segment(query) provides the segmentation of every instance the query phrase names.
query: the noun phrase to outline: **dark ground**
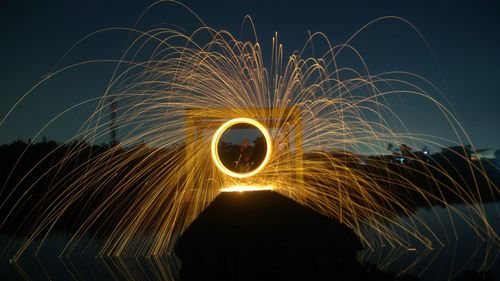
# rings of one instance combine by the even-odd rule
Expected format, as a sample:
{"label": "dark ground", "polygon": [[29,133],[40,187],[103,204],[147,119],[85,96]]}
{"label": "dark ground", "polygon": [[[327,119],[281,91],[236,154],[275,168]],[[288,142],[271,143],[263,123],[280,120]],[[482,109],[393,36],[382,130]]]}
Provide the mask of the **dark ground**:
{"label": "dark ground", "polygon": [[356,235],[347,227],[291,200],[275,192],[268,191],[221,193],[215,200],[188,228],[178,242],[175,252],[182,262],[181,281],[192,280],[419,280],[414,276],[396,276],[395,274],[383,272],[374,267],[360,264],[356,258],[356,253],[363,248]]}

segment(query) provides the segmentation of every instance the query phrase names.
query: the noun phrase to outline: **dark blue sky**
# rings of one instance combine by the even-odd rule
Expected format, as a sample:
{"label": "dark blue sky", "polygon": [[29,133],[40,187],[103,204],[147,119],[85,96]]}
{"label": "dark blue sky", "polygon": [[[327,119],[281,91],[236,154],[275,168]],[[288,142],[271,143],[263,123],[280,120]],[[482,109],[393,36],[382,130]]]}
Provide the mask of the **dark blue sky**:
{"label": "dark blue sky", "polygon": [[[343,42],[360,27],[378,17],[394,14],[411,21],[424,35],[436,56],[440,70],[425,45],[409,27],[396,21],[385,21],[370,28],[352,43],[364,56],[372,73],[394,70],[405,70],[419,74],[434,82],[444,93],[477,147],[500,147],[500,5],[492,1],[311,1],[185,1],[210,27],[227,29],[238,35],[243,17],[248,14],[252,16],[256,24],[259,40],[267,47],[274,32],[278,32],[286,52],[301,48],[306,40],[308,31],[322,31],[335,43]],[[12,105],[44,75],[52,71],[63,54],[77,41],[89,33],[102,28],[122,26],[131,27],[150,1],[56,1],[3,1],[0,5],[0,30],[1,34],[0,55],[0,116],[4,115]],[[54,79],[37,90],[34,95],[27,98],[0,129],[0,144],[19,138],[27,139],[59,112],[80,101],[99,96],[110,77],[112,66],[85,66],[83,72],[70,72],[63,77]],[[81,45],[64,60],[62,65],[97,58],[118,58],[127,43],[127,34],[114,32],[100,35]],[[436,122],[440,117],[422,101],[410,99],[397,111],[413,132],[448,137],[451,131],[444,127],[444,122]],[[172,23],[189,29],[195,26],[195,19],[174,4],[160,5],[146,16],[140,27],[144,29],[166,23]],[[72,136],[92,107],[88,106],[75,111],[70,118],[62,118],[42,133],[49,138],[61,141]]]}

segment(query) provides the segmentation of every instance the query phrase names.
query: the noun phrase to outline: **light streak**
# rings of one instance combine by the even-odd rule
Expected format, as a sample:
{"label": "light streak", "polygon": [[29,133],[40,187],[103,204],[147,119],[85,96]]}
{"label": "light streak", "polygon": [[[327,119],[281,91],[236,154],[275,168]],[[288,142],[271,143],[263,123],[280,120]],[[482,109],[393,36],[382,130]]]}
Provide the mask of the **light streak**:
{"label": "light streak", "polygon": [[[327,48],[321,55],[307,56],[301,51],[285,54],[276,34],[269,49],[264,51],[258,41],[241,41],[229,32],[204,26],[189,35],[179,30],[162,28],[146,31],[132,30],[137,36],[120,60],[112,60],[118,66],[96,109],[75,137],[83,142],[74,145],[63,160],[53,165],[38,181],[52,183],[29,215],[30,231],[13,259],[17,260],[36,239],[48,237],[70,209],[78,208],[81,222],[75,229],[63,254],[70,254],[87,236],[103,238],[99,255],[128,256],[157,256],[171,253],[177,238],[198,215],[223,191],[242,191],[269,188],[344,224],[353,230],[368,249],[381,244],[414,248],[408,241],[415,241],[429,249],[436,243],[445,243],[421,217],[404,221],[396,219],[402,215],[410,218],[414,208],[405,196],[416,193],[424,205],[440,204],[455,213],[481,238],[490,238],[498,244],[498,234],[491,226],[482,206],[482,194],[498,197],[499,189],[490,180],[462,185],[452,170],[415,157],[413,167],[393,163],[385,157],[360,159],[361,154],[376,154],[384,151],[387,143],[406,143],[425,142],[439,149],[451,142],[460,145],[470,141],[461,124],[433,95],[441,93],[427,79],[411,73],[400,71],[372,74],[360,53],[348,42],[333,46],[321,32],[312,35],[307,44],[319,39]],[[258,127],[265,135],[268,150],[265,160],[256,171],[246,174],[233,173],[221,165],[216,153],[216,143],[225,129],[239,121]],[[442,118],[456,134],[455,141],[411,133],[386,99],[395,97],[403,99],[408,96],[421,99],[442,113]],[[86,159],[85,163],[69,172],[66,168],[72,161],[91,149],[88,144],[98,143],[109,134],[110,126],[121,133],[120,144]],[[20,184],[3,198],[0,207],[12,206],[3,222],[18,212],[32,194],[37,192],[35,184],[20,191]],[[453,155],[466,163],[467,171],[485,176],[484,168],[462,155]],[[338,57],[345,53],[358,59],[360,67],[338,65]],[[36,86],[87,63],[82,62],[56,71]],[[115,125],[109,126],[109,100],[119,105]],[[466,211],[457,210],[444,194],[451,194],[469,207]],[[424,181],[416,182],[406,175],[418,175]],[[271,61],[265,63],[263,51],[270,53]],[[23,194],[14,202],[10,202],[11,194]],[[60,115],[35,134],[35,138]],[[257,122],[254,116],[269,116]],[[0,122],[4,124],[13,107]],[[355,166],[362,161],[363,169]],[[427,188],[430,182],[436,190]],[[31,90],[17,104],[30,94]]]}
{"label": "light streak", "polygon": [[245,186],[239,185],[237,186],[233,186],[221,189],[221,192],[242,192],[261,191],[272,191],[274,187],[270,186]]}
{"label": "light streak", "polygon": [[[263,169],[268,162],[271,154],[272,149],[272,145],[271,138],[268,131],[262,124],[255,120],[250,118],[236,118],[228,121],[221,125],[214,134],[211,144],[211,152],[212,158],[216,166],[220,170],[225,174],[237,178],[245,178],[250,177],[256,174]],[[227,129],[236,124],[249,124],[255,127],[260,130],[264,137],[266,141],[266,154],[261,164],[256,168],[250,171],[245,173],[241,173],[235,172],[227,168],[221,161],[219,157],[218,148],[219,141],[222,135]]]}

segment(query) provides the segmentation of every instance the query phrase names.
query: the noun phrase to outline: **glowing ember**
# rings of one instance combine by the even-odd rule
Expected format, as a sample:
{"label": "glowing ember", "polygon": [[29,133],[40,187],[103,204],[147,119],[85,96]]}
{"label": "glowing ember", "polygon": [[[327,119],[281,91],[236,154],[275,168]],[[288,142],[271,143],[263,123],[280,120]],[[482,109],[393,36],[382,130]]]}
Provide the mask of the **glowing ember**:
{"label": "glowing ember", "polygon": [[251,186],[235,185],[237,186],[233,186],[221,189],[221,192],[239,192],[256,191],[273,190],[273,187],[271,186]]}

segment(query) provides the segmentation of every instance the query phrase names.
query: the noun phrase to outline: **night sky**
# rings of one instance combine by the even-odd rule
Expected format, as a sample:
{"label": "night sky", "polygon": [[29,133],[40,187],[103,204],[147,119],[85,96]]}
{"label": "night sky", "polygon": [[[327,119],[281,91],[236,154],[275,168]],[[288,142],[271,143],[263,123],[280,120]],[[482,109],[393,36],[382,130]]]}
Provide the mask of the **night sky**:
{"label": "night sky", "polygon": [[[272,36],[277,31],[287,54],[296,49],[301,49],[308,37],[308,32],[320,31],[325,33],[333,43],[342,43],[359,28],[375,18],[388,15],[400,16],[412,22],[427,39],[437,59],[437,63],[422,40],[406,25],[394,20],[382,22],[371,27],[352,43],[364,56],[372,73],[394,70],[405,70],[421,75],[435,83],[443,92],[477,147],[482,148],[500,147],[500,5],[497,1],[310,1],[297,2],[289,1],[182,1],[199,15],[208,25],[217,29],[227,29],[235,34],[239,34],[243,17],[248,14],[253,18],[265,53],[269,48]],[[92,32],[107,27],[132,27],[138,17],[151,1],[58,1],[3,1],[0,5],[0,27],[2,38],[0,46],[0,116],[4,116],[14,103],[45,75],[62,66],[95,58],[119,58],[130,39],[129,34],[122,32],[103,33],[80,45],[58,65],[58,61],[75,42]],[[33,95],[27,98],[0,129],[0,143],[8,143],[18,138],[27,139],[58,113],[76,103],[101,95],[111,75],[112,65],[90,65],[55,78],[36,90]],[[445,127],[445,122],[436,121],[442,118],[423,101],[411,99],[396,110],[412,132],[452,138],[450,129]],[[195,19],[175,4],[163,4],[148,13],[138,27],[143,30],[171,23],[189,29],[196,27]],[[48,138],[63,141],[73,136],[85,117],[92,111],[92,105],[80,108],[51,125],[43,134]]]}

